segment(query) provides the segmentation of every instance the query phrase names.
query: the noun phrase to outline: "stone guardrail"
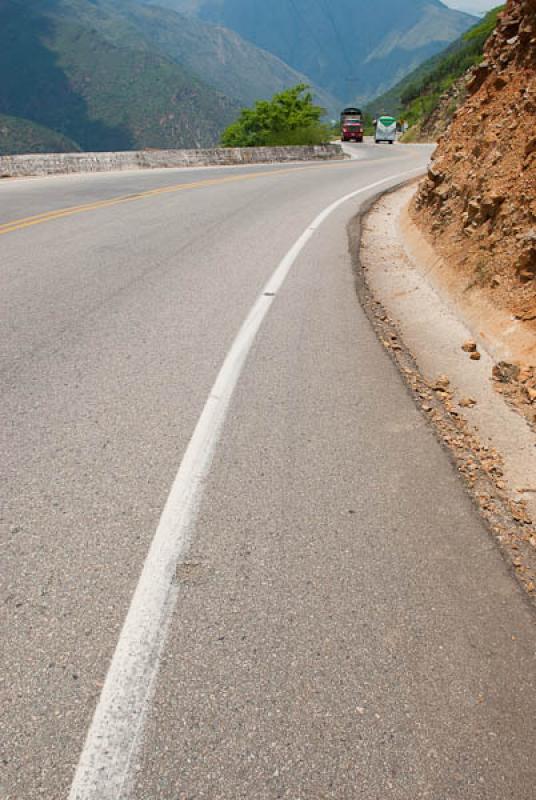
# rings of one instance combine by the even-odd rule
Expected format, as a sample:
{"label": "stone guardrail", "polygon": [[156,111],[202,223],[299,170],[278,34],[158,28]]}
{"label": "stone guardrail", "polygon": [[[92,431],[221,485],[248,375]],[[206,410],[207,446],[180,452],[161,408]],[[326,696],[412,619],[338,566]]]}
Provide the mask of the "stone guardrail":
{"label": "stone guardrail", "polygon": [[75,173],[90,173],[120,170],[165,168],[197,166],[255,164],[281,162],[321,160],[342,160],[345,156],[339,143],[313,146],[267,147],[251,148],[228,148],[168,150],[146,150],[142,151],[42,154],[0,156],[0,178],[53,175]]}

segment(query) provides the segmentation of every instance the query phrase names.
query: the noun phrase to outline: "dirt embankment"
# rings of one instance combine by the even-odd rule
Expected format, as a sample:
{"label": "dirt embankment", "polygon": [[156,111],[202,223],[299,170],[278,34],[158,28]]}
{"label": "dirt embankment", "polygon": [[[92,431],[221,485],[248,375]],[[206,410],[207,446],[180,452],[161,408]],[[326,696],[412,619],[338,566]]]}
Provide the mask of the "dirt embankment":
{"label": "dirt embankment", "polygon": [[[466,293],[478,288],[495,305],[510,312],[514,322],[536,331],[536,0],[509,0],[496,29],[486,47],[484,60],[472,73],[466,85],[467,98],[456,113],[449,129],[440,139],[428,176],[421,185],[413,207],[413,217],[444,258],[447,265],[466,280]],[[529,355],[515,381],[521,376],[523,382],[518,391],[520,402],[531,407],[531,414],[536,416],[536,352]],[[504,375],[496,375],[498,382],[504,381]]]}

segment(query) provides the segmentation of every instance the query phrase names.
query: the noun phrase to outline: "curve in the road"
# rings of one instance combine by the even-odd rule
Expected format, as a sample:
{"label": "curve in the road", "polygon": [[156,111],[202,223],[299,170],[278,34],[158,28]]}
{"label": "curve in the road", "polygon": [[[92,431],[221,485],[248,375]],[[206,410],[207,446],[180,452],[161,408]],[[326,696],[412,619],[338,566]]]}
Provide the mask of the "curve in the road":
{"label": "curve in the road", "polygon": [[123,195],[110,199],[97,201],[93,203],[65,208],[0,224],[0,235],[9,233],[29,227],[72,215],[86,212],[166,194],[224,184],[255,179],[261,177],[286,174],[301,169],[308,169],[309,167],[299,167],[292,169],[282,169],[269,172],[257,172],[221,178],[211,179],[194,182],[171,185],[129,195]]}
{"label": "curve in the road", "polygon": [[122,793],[145,714],[147,704],[176,596],[173,579],[178,562],[187,544],[203,485],[233,393],[258,331],[272,304],[297,258],[316,231],[335,210],[350,200],[385,186],[409,180],[423,171],[419,168],[371,183],[338,199],[317,215],[288,252],[275,270],[257,299],[234,340],[204,407],[186,451],[166,503],[116,648],[70,791],[69,800],[116,800]]}

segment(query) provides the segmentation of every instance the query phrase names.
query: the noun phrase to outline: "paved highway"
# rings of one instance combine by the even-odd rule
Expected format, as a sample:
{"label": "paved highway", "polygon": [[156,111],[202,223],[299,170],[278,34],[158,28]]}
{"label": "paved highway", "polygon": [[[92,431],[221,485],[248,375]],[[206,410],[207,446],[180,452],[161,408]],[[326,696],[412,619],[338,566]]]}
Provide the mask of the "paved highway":
{"label": "paved highway", "polygon": [[3,800],[238,800],[418,800],[528,800],[535,797],[534,721],[536,717],[534,614],[505,566],[449,462],[369,326],[355,295],[346,227],[367,198],[425,169],[429,148],[356,146],[360,159],[341,163],[120,173],[0,182],[1,559],[0,796]]}

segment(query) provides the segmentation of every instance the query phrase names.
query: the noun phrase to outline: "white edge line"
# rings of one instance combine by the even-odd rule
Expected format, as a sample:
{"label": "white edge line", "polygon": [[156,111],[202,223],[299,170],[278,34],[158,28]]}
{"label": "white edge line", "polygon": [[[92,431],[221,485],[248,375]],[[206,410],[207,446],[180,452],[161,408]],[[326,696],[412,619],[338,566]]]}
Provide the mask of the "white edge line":
{"label": "white edge line", "polygon": [[175,572],[177,564],[188,544],[190,530],[195,519],[204,484],[233,393],[257,333],[272,303],[298,256],[319,226],[343,203],[387,183],[395,184],[423,170],[415,169],[373,183],[344,196],[322,211],[305,230],[274,271],[241,327],[227,355],[197,423],[170,491],[123,626],[79,761],[69,795],[70,800],[123,800],[122,794],[136,743],[139,739],[168,626],[176,600]]}

